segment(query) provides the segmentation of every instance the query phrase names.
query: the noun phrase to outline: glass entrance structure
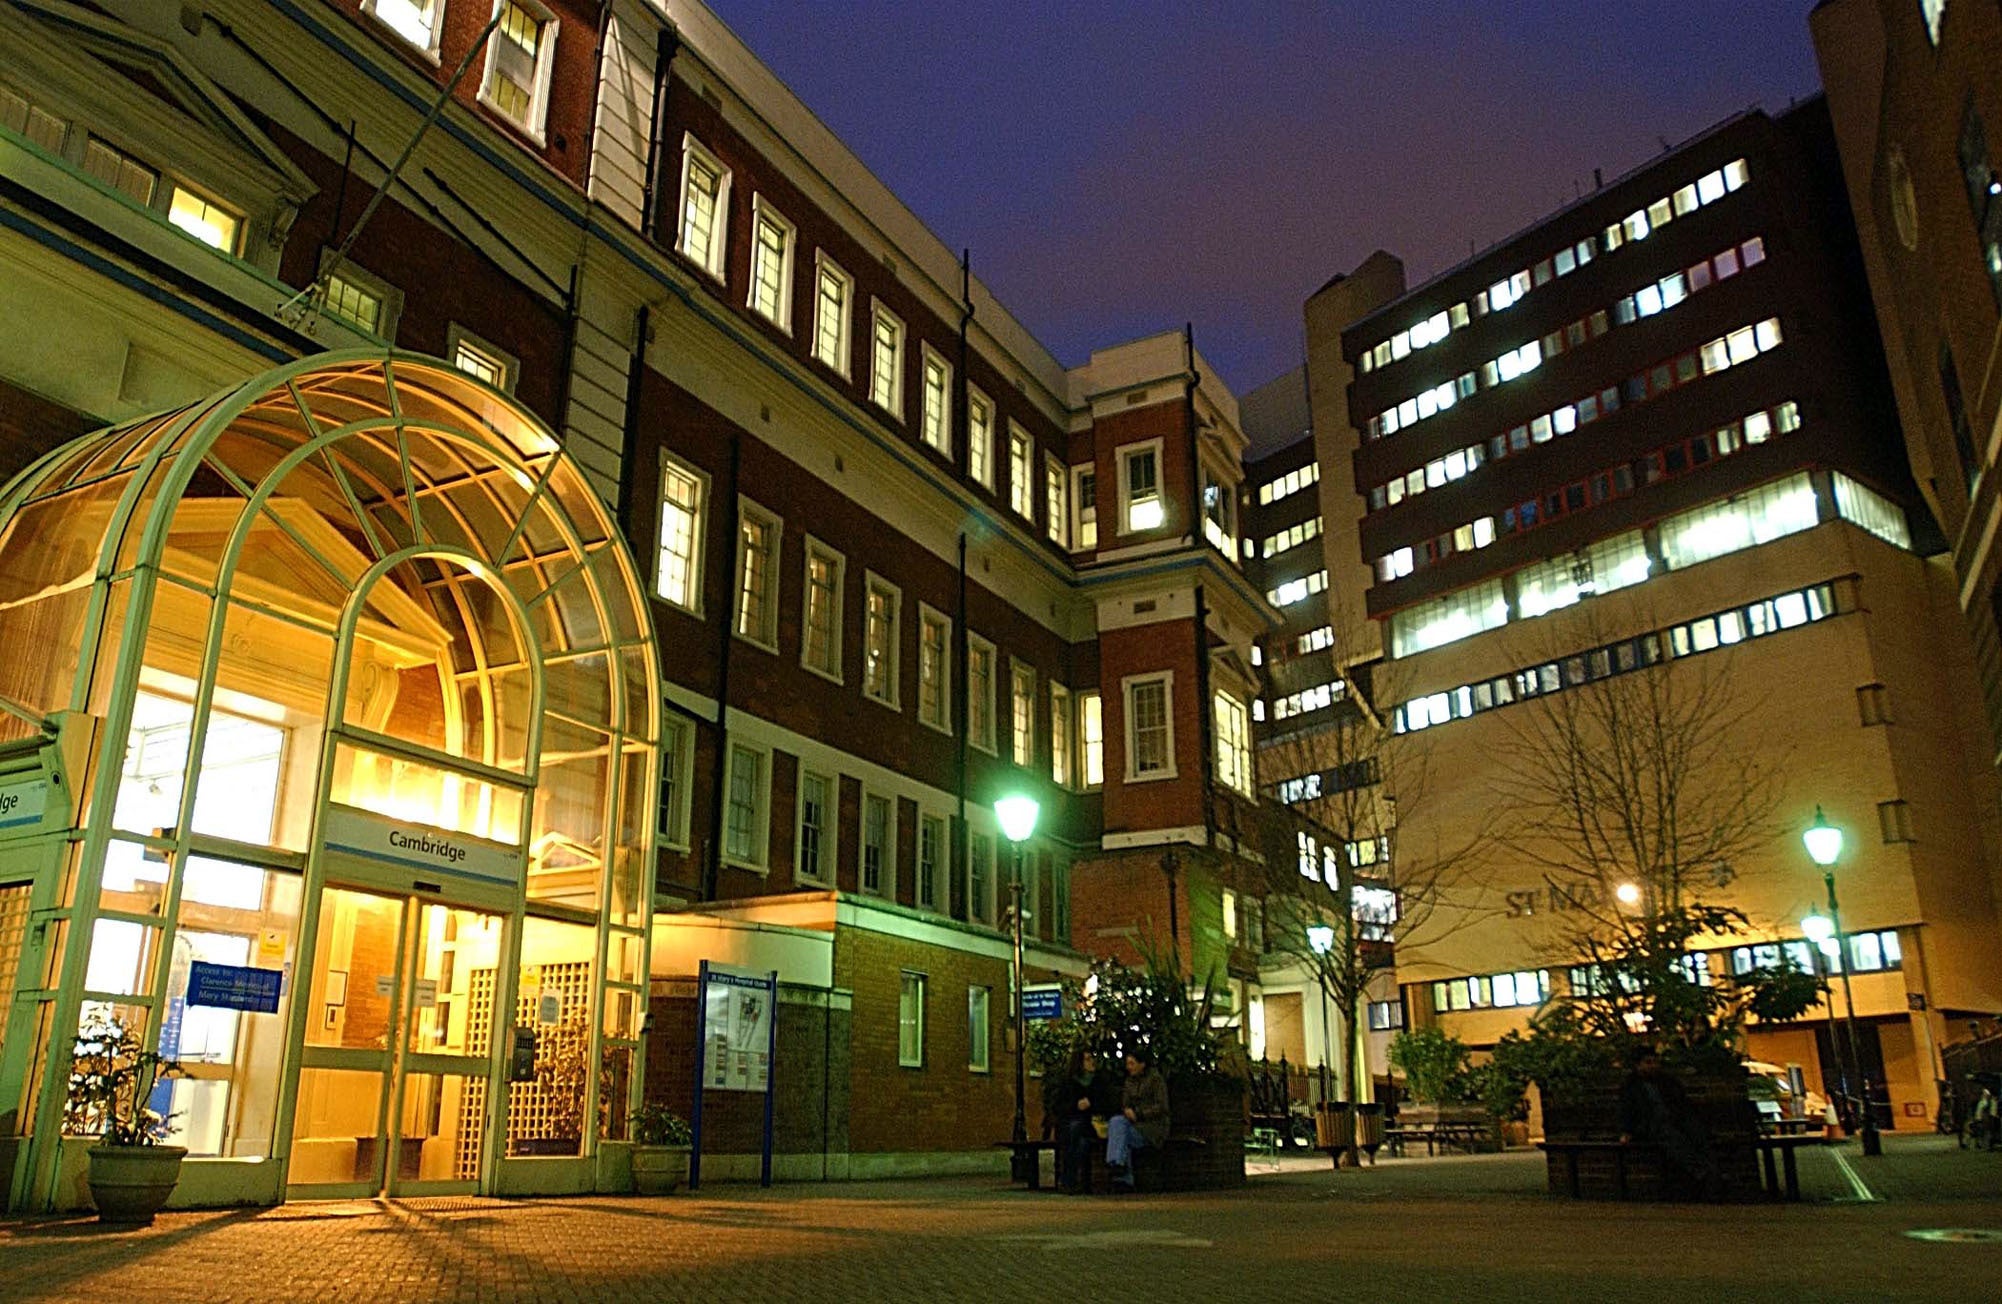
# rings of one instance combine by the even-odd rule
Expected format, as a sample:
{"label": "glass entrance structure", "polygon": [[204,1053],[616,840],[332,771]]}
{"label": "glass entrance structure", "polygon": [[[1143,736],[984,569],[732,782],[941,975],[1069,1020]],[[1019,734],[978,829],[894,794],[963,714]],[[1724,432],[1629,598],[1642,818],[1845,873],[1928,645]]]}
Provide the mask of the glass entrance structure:
{"label": "glass entrance structure", "polygon": [[152,1099],[188,1156],[177,1204],[265,1202],[317,1193],[578,1191],[602,1185],[601,1143],[620,1140],[640,1085],[639,1028],[645,1010],[659,681],[649,616],[632,559],[608,510],[548,430],[510,398],[431,358],[379,352],[318,355],[198,404],[83,437],[47,455],[0,493],[0,1056],[0,1172],[16,1209],[78,1204],[87,1139],[65,1135],[70,1052],[79,1030],[117,1021],[183,1065]]}

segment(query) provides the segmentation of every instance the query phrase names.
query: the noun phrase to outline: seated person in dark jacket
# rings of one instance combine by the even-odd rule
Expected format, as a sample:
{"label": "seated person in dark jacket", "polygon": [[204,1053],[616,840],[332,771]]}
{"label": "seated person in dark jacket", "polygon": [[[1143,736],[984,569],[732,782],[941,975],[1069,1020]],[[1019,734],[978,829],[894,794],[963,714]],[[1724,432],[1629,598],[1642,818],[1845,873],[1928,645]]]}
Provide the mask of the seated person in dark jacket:
{"label": "seated person in dark jacket", "polygon": [[1064,1068],[1046,1073],[1043,1087],[1044,1137],[1056,1141],[1056,1184],[1074,1192],[1089,1189],[1090,1155],[1101,1133],[1094,1120],[1101,1123],[1120,1109],[1120,1079],[1088,1052],[1074,1051]]}
{"label": "seated person in dark jacket", "polygon": [[1665,1069],[1658,1053],[1651,1048],[1644,1050],[1622,1087],[1619,1109],[1620,1139],[1659,1146],[1671,1173],[1698,1187],[1708,1197],[1715,1197],[1719,1174],[1710,1149],[1708,1132],[1693,1107],[1680,1081]]}
{"label": "seated person in dark jacket", "polygon": [[1115,1189],[1132,1190],[1131,1158],[1133,1150],[1163,1145],[1170,1130],[1169,1100],[1165,1080],[1151,1062],[1151,1051],[1137,1046],[1125,1055],[1126,1080],[1122,1092],[1122,1109],[1108,1123],[1107,1162]]}

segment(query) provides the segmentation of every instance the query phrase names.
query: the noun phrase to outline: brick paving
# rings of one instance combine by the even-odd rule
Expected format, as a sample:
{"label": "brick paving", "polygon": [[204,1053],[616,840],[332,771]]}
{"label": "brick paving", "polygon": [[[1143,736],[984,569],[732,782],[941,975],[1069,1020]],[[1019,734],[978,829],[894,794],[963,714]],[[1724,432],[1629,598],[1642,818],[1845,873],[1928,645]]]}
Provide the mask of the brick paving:
{"label": "brick paving", "polygon": [[1984,1299],[2002,1277],[2002,1244],[1929,1244],[1904,1235],[1916,1227],[2002,1227],[2002,1159],[1898,1141],[1865,1177],[1898,1194],[1875,1204],[1855,1202],[1832,1157],[1817,1154],[1803,1172],[1813,1204],[1783,1207],[1645,1206],[1561,1203],[1543,1196],[1540,1157],[1532,1154],[1386,1163],[1373,1171],[1331,1173],[1322,1161],[1256,1162],[1249,1187],[1221,1194],[1082,1199],[1012,1190],[990,1179],[757,1188],[721,1187],[666,1199],[596,1197],[524,1201],[447,1199],[295,1205],[273,1210],[168,1214],[149,1230],[107,1231],[81,1220],[0,1221],[0,1298],[11,1300],[313,1301],[846,1301],[1182,1299],[1552,1300],[1733,1299],[1809,1290],[1817,1301]]}

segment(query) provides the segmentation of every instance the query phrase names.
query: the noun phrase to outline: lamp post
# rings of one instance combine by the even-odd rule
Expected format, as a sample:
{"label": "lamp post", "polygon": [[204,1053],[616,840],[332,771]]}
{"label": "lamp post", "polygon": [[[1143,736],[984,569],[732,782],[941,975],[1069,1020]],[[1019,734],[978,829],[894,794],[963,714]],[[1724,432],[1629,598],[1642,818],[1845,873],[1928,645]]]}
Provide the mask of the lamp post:
{"label": "lamp post", "polygon": [[1860,1039],[1857,1028],[1846,937],[1841,925],[1833,868],[1842,851],[1844,838],[1840,829],[1828,823],[1820,806],[1816,807],[1814,822],[1803,832],[1802,839],[1811,860],[1823,869],[1829,915],[1825,918],[1812,913],[1802,920],[1803,934],[1827,954],[1840,969],[1845,1001],[1845,1025],[1850,1053],[1845,1092],[1855,1091],[1851,1098],[1860,1102],[1862,1152],[1866,1155],[1881,1154],[1881,1141],[1861,1070]]}
{"label": "lamp post", "polygon": [[[1023,1000],[1023,958],[1024,954],[1023,867],[1024,843],[1033,835],[1039,812],[1037,800],[1024,794],[1011,794],[996,801],[994,810],[1003,835],[1013,848],[1013,873],[1011,885],[1012,945],[1012,1015],[1015,1033],[1015,1079],[1014,1112],[1011,1139],[1017,1142],[1026,1141],[1025,1098],[1026,1085],[1025,1052],[1026,1021]],[[1013,1152],[1014,1180],[1028,1181],[1028,1166],[1038,1163],[1037,1155],[1019,1147]]]}

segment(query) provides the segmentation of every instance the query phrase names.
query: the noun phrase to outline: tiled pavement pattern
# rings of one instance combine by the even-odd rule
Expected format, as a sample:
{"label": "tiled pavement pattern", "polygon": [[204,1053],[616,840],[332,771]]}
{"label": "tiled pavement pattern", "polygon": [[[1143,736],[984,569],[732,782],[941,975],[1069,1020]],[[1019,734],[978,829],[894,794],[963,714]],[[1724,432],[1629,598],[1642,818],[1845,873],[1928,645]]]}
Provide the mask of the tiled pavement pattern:
{"label": "tiled pavement pattern", "polygon": [[1545,1199],[1536,1154],[1389,1163],[1357,1174],[1290,1162],[1230,1194],[1081,1199],[1011,1190],[987,1179],[754,1189],[723,1187],[667,1199],[587,1198],[533,1201],[450,1199],[290,1206],[275,1210],[164,1215],[152,1229],[110,1233],[80,1220],[0,1222],[0,1298],[11,1300],[585,1301],[628,1300],[760,1304],[764,1301],[1099,1300],[1699,1300],[1810,1298],[1821,1301],[1989,1298],[2002,1273],[2002,1244],[1924,1243],[1903,1234],[1916,1227],[2002,1227],[2002,1158],[1901,1142],[1879,1164],[1899,1197],[1872,1205],[1832,1199],[1849,1188],[1829,1157],[1817,1154],[1803,1175],[1822,1203],[1781,1208],[1579,1205]]}

